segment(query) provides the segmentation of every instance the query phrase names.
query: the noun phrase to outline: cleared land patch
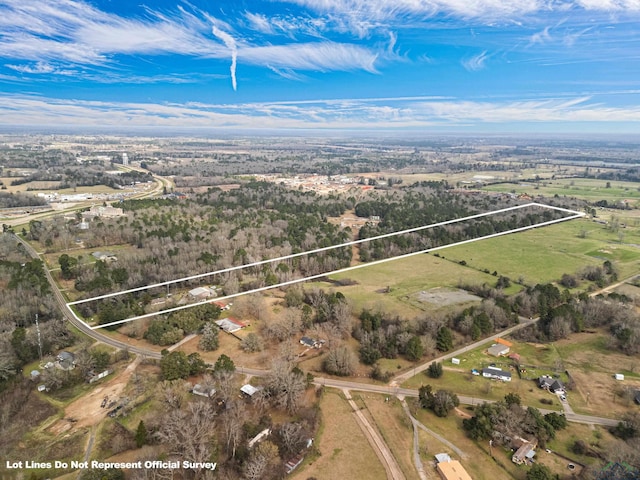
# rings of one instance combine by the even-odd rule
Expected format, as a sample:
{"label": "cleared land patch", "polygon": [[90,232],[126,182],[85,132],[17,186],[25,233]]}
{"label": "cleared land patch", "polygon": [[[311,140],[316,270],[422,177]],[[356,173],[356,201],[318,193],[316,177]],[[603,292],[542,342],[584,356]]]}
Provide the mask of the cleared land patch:
{"label": "cleared land patch", "polygon": [[447,289],[438,287],[426,291],[422,291],[416,294],[416,296],[419,301],[429,303],[436,306],[447,306],[470,302],[478,302],[482,300],[480,297],[470,294],[464,290],[456,289]]}
{"label": "cleared land patch", "polygon": [[349,478],[386,479],[386,473],[357,423],[350,406],[338,393],[326,389],[320,404],[323,414],[321,432],[316,442],[320,455],[301,468],[291,476],[293,480],[300,480],[315,477],[320,479]]}

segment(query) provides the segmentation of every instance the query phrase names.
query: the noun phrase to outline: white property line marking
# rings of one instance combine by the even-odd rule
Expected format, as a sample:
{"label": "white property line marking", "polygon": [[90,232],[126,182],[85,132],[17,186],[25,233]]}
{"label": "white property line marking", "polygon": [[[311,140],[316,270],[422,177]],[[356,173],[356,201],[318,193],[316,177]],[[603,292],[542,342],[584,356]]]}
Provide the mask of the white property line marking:
{"label": "white property line marking", "polygon": [[575,215],[584,216],[585,214],[575,211],[557,207],[532,202],[527,204],[515,206],[456,219],[444,221],[432,224],[366,238],[335,245],[292,254],[280,257],[255,262],[227,268],[219,270],[154,284],[121,291],[67,303],[69,306],[112,297],[172,284],[239,270],[243,269],[281,261],[301,256],[327,251],[338,248],[345,247],[384,238],[405,234],[455,223],[528,207],[536,206],[561,211]]}
{"label": "white property line marking", "polygon": [[539,223],[485,236],[436,247],[388,258],[360,264],[332,271],[258,288],[203,301],[134,317],[91,327],[93,330],[121,324],[137,320],[174,312],[185,309],[218,301],[226,300],[249,294],[286,286],[311,280],[315,280],[332,275],[343,273],[366,267],[377,265],[396,260],[407,258],[414,256],[474,242],[481,240],[507,235],[566,221],[584,217],[584,213],[553,207],[548,207],[555,209],[573,213],[571,216]]}

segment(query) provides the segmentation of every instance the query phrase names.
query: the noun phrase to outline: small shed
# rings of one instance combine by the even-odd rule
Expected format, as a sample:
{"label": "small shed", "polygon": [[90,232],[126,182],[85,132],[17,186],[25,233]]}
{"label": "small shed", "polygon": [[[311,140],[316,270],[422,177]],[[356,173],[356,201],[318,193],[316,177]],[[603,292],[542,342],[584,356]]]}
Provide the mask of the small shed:
{"label": "small shed", "polygon": [[440,453],[435,455],[436,461],[439,463],[445,462],[449,462],[451,461],[451,457],[446,453]]}
{"label": "small shed", "polygon": [[460,365],[460,359],[455,357],[451,359],[452,364],[456,365]]}
{"label": "small shed", "polygon": [[508,354],[510,350],[510,347],[505,345],[497,344],[493,344],[488,350],[488,354],[497,357],[503,356]]}
{"label": "small shed", "polygon": [[192,393],[195,395],[204,396],[202,397],[210,398],[214,396],[216,392],[216,389],[212,387],[206,387],[201,384],[195,384],[192,389]]}
{"label": "small shed", "polygon": [[615,380],[622,381],[624,380],[624,376],[625,375],[616,373],[614,376]]}
{"label": "small shed", "polygon": [[240,389],[241,392],[245,395],[251,398],[257,393],[262,390],[262,387],[255,387],[250,384],[244,384]]}
{"label": "small shed", "polygon": [[189,291],[189,296],[194,299],[199,300],[209,298],[215,294],[215,290],[208,287],[198,287]]}

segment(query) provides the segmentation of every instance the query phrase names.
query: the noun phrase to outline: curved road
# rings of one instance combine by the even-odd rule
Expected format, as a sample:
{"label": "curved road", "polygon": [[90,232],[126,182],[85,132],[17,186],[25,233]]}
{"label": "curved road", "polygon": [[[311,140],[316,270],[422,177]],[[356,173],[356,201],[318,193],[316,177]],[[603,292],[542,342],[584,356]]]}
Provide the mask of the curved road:
{"label": "curved road", "polygon": [[[70,323],[87,336],[95,340],[119,349],[126,350],[139,355],[151,358],[160,359],[162,355],[158,352],[140,347],[133,346],[110,337],[102,333],[92,329],[84,322],[80,321],[67,305],[67,301],[60,290],[51,273],[45,263],[44,270],[50,285],[51,289],[63,315]],[[6,233],[14,236],[17,241],[21,243],[32,258],[40,259],[39,255],[31,245],[16,234]]]}
{"label": "curved road", "polygon": [[[418,397],[418,390],[399,387],[399,383],[427,369],[429,364],[434,361],[439,362],[471,350],[487,342],[527,326],[535,322],[537,318],[527,319],[520,317],[521,323],[497,334],[491,336],[425,363],[397,376],[390,385],[380,385],[368,384],[345,380],[340,380],[321,377],[316,377],[313,384],[343,389],[354,390],[398,396],[399,395]],[[78,319],[67,304],[67,302],[45,264],[45,271],[52,290],[63,314],[68,321],[86,335],[95,340],[119,349],[127,350],[138,355],[156,359],[162,358],[160,353],[146,348],[129,345],[90,328],[86,323]],[[565,412],[566,419],[572,422],[610,426],[617,426],[617,420]],[[40,259],[39,255],[32,246],[17,235],[11,234],[23,245],[32,258]],[[487,400],[473,397],[459,396],[460,403],[472,405],[486,402]],[[238,371],[257,376],[263,376],[267,374],[267,370],[238,367]],[[608,290],[629,280],[627,279],[593,293],[594,295],[602,291]]]}

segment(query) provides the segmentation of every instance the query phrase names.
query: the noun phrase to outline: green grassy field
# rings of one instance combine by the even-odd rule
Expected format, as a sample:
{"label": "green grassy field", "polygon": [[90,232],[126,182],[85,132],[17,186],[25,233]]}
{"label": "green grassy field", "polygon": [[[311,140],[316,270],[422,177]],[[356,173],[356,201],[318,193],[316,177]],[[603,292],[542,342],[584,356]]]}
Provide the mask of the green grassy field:
{"label": "green grassy field", "polygon": [[472,244],[453,247],[440,252],[441,256],[456,262],[465,261],[468,266],[476,269],[494,271],[515,280],[522,278],[528,285],[559,280],[564,273],[573,274],[589,265],[600,265],[606,260],[611,260],[617,267],[621,278],[640,272],[640,252],[636,245],[640,243],[640,235],[637,229],[626,228],[622,243],[618,234],[605,229],[603,225],[584,219],[579,219],[511,235],[479,241]]}
{"label": "green grassy field", "polygon": [[[542,195],[550,197],[554,195],[579,198],[591,201],[606,200],[610,202],[629,200],[632,205],[638,205],[640,198],[640,185],[634,182],[612,181],[582,178],[570,178],[557,180],[549,179],[542,181],[537,184],[531,182],[517,183],[505,183],[489,185],[481,189],[486,191],[522,194],[527,194],[531,196]],[[608,182],[611,188],[606,188]]]}
{"label": "green grassy field", "polygon": [[[516,281],[520,279],[529,285],[557,281],[566,273],[575,274],[590,265],[601,265],[606,260],[612,261],[618,270],[620,279],[640,273],[640,230],[635,227],[626,227],[621,241],[620,232],[612,232],[603,225],[586,219],[579,219],[502,237],[489,239],[441,250],[438,257],[426,254],[368,267],[333,276],[334,279],[350,279],[356,281],[357,285],[341,287],[332,287],[326,283],[315,283],[323,288],[334,288],[341,291],[352,301],[356,311],[366,308],[392,311],[401,316],[414,316],[424,311],[438,310],[438,305],[421,302],[415,297],[419,292],[438,287],[456,287],[462,283],[495,285],[497,278],[486,271],[506,276]],[[505,293],[510,294],[517,292],[518,286],[514,285]],[[463,260],[467,266],[460,265]],[[583,283],[585,289],[589,283]]]}
{"label": "green grassy field", "polygon": [[[421,302],[415,298],[415,294],[436,287],[457,287],[461,282],[484,283],[496,283],[496,278],[486,273],[475,270],[429,255],[425,254],[356,270],[342,274],[332,276],[332,279],[350,279],[356,281],[358,285],[334,287],[330,287],[340,291],[352,301],[356,311],[366,308],[388,310],[403,316],[413,316],[425,310],[438,309],[437,305]],[[316,283],[315,285],[327,288],[330,284]],[[388,288],[388,293],[384,290]]]}

